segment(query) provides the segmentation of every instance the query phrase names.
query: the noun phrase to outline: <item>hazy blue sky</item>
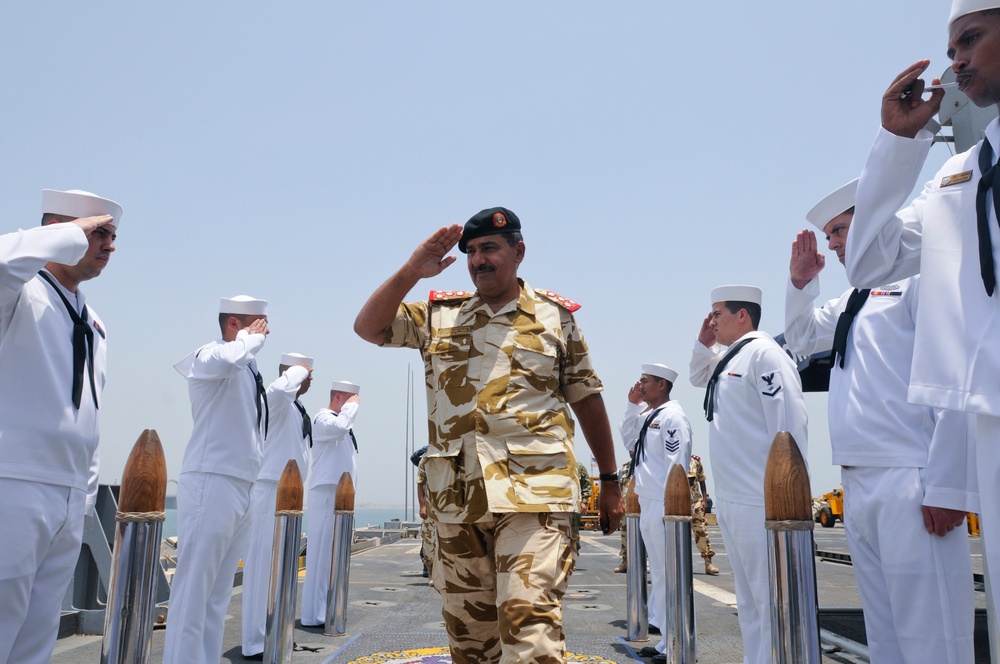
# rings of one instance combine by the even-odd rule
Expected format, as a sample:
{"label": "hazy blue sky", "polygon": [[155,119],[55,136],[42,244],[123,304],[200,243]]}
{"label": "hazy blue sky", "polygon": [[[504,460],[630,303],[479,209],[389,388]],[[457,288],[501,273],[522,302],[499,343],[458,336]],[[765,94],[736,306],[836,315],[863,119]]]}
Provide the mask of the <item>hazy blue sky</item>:
{"label": "hazy blue sky", "polygon": [[[665,362],[683,375],[675,391],[694,425],[695,452],[708,457],[707,427],[700,409],[703,393],[685,381],[690,352],[714,285],[749,282],[765,288],[763,331],[781,333],[790,244],[814,201],[859,173],[878,126],[880,96],[899,70],[926,56],[935,75],[945,70],[947,1],[882,0],[779,3],[414,2],[12,3],[0,7],[0,56],[5,63],[0,121],[0,232],[38,224],[41,188],[83,188],[116,199],[126,208],[117,250],[104,274],[84,288],[109,330],[109,383],[103,403],[102,479],[118,479],[132,444],[143,428],[156,428],[166,448],[170,475],[176,479],[191,426],[186,384],[171,364],[215,336],[218,297],[245,293],[270,300],[271,334],[258,360],[267,382],[275,378],[280,352],[298,352],[317,357],[314,389],[303,399],[311,412],[326,405],[329,382],[345,378],[362,384],[358,503],[402,503],[407,364],[416,370],[418,443],[425,434],[422,368],[416,351],[376,349],[355,337],[350,326],[364,299],[435,229],[497,204],[511,208],[523,222],[527,251],[521,277],[583,303],[577,316],[588,340],[614,423],[643,362]],[[830,465],[825,396],[810,396],[810,459],[814,494],[837,487],[840,473]],[[433,288],[470,288],[464,260],[411,293],[416,300]],[[833,297],[848,287],[842,267],[831,257],[823,277],[823,295]],[[949,155],[947,146],[933,147],[926,177]],[[581,437],[580,457],[590,460]]]}

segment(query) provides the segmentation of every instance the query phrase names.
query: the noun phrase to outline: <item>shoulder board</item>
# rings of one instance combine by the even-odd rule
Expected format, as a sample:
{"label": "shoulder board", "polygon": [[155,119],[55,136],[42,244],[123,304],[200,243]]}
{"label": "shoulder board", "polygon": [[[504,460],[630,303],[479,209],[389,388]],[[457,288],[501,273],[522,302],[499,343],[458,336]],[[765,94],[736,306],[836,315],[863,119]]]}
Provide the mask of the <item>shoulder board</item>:
{"label": "shoulder board", "polygon": [[445,291],[431,290],[429,294],[429,302],[456,301],[471,298],[474,294],[473,292],[460,290],[456,291]]}
{"label": "shoulder board", "polygon": [[536,293],[545,297],[555,302],[569,311],[574,312],[582,307],[582,305],[549,290],[539,289],[535,289]]}

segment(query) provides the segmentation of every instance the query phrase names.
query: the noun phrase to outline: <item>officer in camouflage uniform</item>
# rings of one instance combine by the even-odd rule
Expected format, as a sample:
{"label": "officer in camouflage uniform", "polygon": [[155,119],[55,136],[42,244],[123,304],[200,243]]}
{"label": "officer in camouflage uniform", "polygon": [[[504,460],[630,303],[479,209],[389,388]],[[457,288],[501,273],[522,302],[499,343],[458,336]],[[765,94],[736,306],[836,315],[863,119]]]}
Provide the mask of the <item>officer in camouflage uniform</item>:
{"label": "officer in camouflage uniform", "polygon": [[[418,348],[424,360],[428,401],[429,447],[425,457],[428,514],[439,530],[435,576],[443,595],[443,616],[448,630],[452,659],[456,664],[488,662],[563,662],[565,657],[561,602],[576,559],[571,533],[571,516],[579,506],[579,485],[574,454],[572,408],[601,471],[600,516],[605,534],[618,527],[622,506],[610,427],[601,393],[603,388],[592,367],[584,338],[571,313],[580,306],[547,291],[537,291],[516,276],[525,251],[517,216],[503,208],[491,208],[473,216],[465,226],[443,227],[418,246],[406,263],[368,299],[355,321],[355,330],[363,339],[382,346]],[[476,292],[431,292],[429,301],[401,302],[422,278],[434,277],[457,259],[447,253],[457,244],[464,254]]]}
{"label": "officer in camouflage uniform", "polygon": [[572,519],[573,538],[576,546],[577,551],[579,551],[580,531],[582,524],[582,513],[586,512],[588,503],[592,494],[592,481],[589,471],[583,463],[577,462],[577,470],[579,478],[580,490],[580,504],[579,511],[575,512]]}
{"label": "officer in camouflage uniform", "polygon": [[705,504],[708,498],[708,494],[706,486],[706,479],[700,457],[692,454],[690,463],[688,478],[690,486],[692,503],[692,531],[695,537],[695,542],[705,562],[705,574],[710,575],[719,575],[719,569],[711,562],[714,555],[708,536],[705,515]]}
{"label": "officer in camouflage uniform", "polygon": [[[620,563],[613,571],[616,573],[626,573],[628,568],[627,561],[627,523],[628,519],[624,518],[620,520],[619,530],[621,534],[620,559]],[[627,492],[629,481],[631,477],[630,473],[631,463],[628,461],[623,463],[619,471],[620,483],[623,496],[623,500],[627,498]]]}
{"label": "officer in camouflage uniform", "polygon": [[433,569],[437,546],[436,530],[432,521],[428,518],[426,506],[426,495],[425,491],[426,479],[426,473],[424,467],[423,458],[428,446],[424,446],[411,455],[411,463],[416,459],[417,469],[416,478],[419,515],[422,520],[420,529],[421,541],[420,555],[423,566],[423,577],[432,579],[429,585],[433,585]]}

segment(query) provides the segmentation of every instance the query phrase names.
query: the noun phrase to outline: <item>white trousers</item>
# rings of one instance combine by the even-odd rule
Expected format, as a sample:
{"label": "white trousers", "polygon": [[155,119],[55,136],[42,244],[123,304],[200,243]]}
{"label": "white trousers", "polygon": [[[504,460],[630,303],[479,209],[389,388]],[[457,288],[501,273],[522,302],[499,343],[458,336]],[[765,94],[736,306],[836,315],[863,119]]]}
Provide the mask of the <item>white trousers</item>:
{"label": "white trousers", "polygon": [[924,525],[921,508],[924,495],[923,471],[918,468],[891,468],[852,467],[842,469],[845,522],[853,567],[861,599],[871,660],[880,664],[971,664],[975,659],[973,636],[975,604],[968,530],[963,526],[955,529],[944,537],[928,534]]}
{"label": "white trousers", "polygon": [[[1000,587],[1000,417],[977,415],[977,466],[981,512],[980,519],[984,561],[988,566],[991,584],[987,589],[993,606],[1000,609],[1000,599],[997,592]],[[996,633],[1000,634],[1000,626],[995,623]]]}
{"label": "white trousers", "polygon": [[80,552],[87,494],[79,489],[0,477],[0,535],[3,541],[3,553],[0,557],[0,664],[45,664],[49,662],[57,637],[62,601],[73,575]]}
{"label": "white trousers", "polygon": [[651,581],[648,603],[648,622],[660,628],[662,637],[655,647],[661,653],[665,652],[667,628],[666,623],[665,535],[665,528],[663,523],[664,501],[662,497],[658,500],[639,496],[640,510],[639,526],[649,565]]}
{"label": "white trousers", "polygon": [[308,491],[308,512],[306,569],[302,597],[302,608],[301,621],[303,625],[325,625],[326,615],[327,597],[329,589],[332,559],[332,549],[335,519],[335,501],[337,485],[318,485]]}
{"label": "white trousers", "polygon": [[726,551],[733,568],[739,620],[744,649],[744,664],[771,664],[771,631],[767,540],[763,507],[735,503],[716,498],[715,504]]}
{"label": "white trousers", "polygon": [[264,646],[272,561],[277,487],[277,481],[258,480],[251,491],[250,502],[251,524],[249,539],[243,554],[242,623],[242,651],[245,656],[264,652]]}
{"label": "white trousers", "polygon": [[190,472],[181,474],[177,491],[178,547],[178,564],[172,581],[163,664],[218,664],[221,658],[225,617],[233,591],[234,575],[249,534],[249,506],[251,482],[213,473]]}

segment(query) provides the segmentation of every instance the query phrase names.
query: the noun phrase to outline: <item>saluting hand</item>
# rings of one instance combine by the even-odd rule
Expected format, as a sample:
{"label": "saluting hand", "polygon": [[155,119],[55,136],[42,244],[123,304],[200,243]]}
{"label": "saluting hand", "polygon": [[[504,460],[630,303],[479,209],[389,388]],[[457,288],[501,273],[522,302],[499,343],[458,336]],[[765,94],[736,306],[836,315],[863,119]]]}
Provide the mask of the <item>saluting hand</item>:
{"label": "saluting hand", "polygon": [[[914,138],[917,134],[939,110],[945,94],[941,89],[931,90],[931,97],[927,100],[922,99],[925,83],[919,76],[929,67],[930,61],[925,59],[916,62],[898,75],[883,96],[881,111],[882,126],[891,133],[908,138]],[[939,78],[932,78],[932,84],[940,83]]]}
{"label": "saluting hand", "polygon": [[257,318],[245,328],[248,334],[262,334],[266,336],[269,334],[269,330],[266,318]]}
{"label": "saluting hand", "polygon": [[697,338],[700,343],[709,348],[715,345],[716,341],[716,335],[714,330],[710,326],[712,319],[712,314],[711,312],[704,320]]}
{"label": "saluting hand", "polygon": [[458,242],[462,235],[462,226],[457,224],[446,227],[442,227],[415,249],[405,267],[419,278],[426,278],[436,276],[455,261],[456,257],[447,255]]}
{"label": "saluting hand", "polygon": [[79,218],[75,219],[70,222],[80,227],[88,237],[95,230],[110,224],[114,221],[112,215],[98,215],[96,216]]}
{"label": "saluting hand", "polygon": [[643,400],[640,388],[640,383],[637,381],[630,389],[628,395],[628,399],[630,403],[637,405],[643,403]]}
{"label": "saluting hand", "polygon": [[811,281],[816,278],[825,266],[825,258],[817,249],[817,243],[815,233],[809,230],[803,230],[797,236],[793,243],[789,268],[791,280],[796,289],[801,290]]}

